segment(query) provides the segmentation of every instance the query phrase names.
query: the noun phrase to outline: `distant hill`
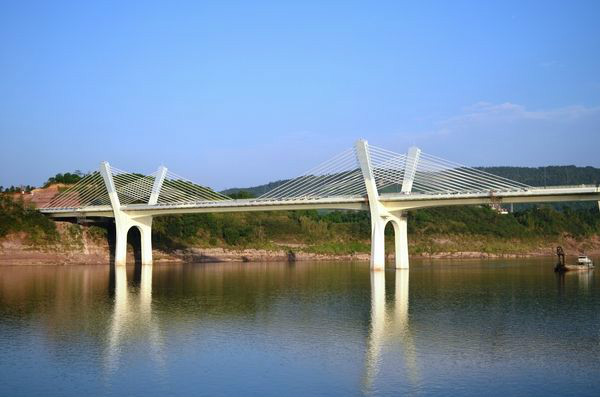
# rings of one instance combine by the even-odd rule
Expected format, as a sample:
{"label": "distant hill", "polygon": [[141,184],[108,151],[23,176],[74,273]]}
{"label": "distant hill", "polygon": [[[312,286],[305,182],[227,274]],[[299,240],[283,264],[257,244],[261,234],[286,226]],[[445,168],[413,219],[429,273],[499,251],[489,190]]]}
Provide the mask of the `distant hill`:
{"label": "distant hill", "polygon": [[226,195],[237,194],[241,192],[246,192],[251,194],[252,196],[257,197],[269,191],[274,189],[282,184],[290,180],[288,179],[284,180],[279,180],[274,182],[270,182],[266,184],[252,187],[240,188],[232,188],[219,192]]}
{"label": "distant hill", "polygon": [[[572,185],[585,184],[600,184],[600,168],[590,167],[579,167],[572,165],[567,166],[527,167],[512,167],[508,166],[490,167],[475,167],[478,169],[489,173],[533,186],[541,187],[546,186]],[[227,195],[238,193],[241,191],[247,192],[257,197],[288,181],[289,180],[280,180],[262,185],[243,188],[231,188],[220,192]]]}
{"label": "distant hill", "polygon": [[589,167],[577,167],[572,164],[567,166],[528,167],[509,167],[505,166],[499,167],[477,167],[477,169],[533,186],[541,187],[546,186],[574,185],[581,184],[600,184],[600,168]]}

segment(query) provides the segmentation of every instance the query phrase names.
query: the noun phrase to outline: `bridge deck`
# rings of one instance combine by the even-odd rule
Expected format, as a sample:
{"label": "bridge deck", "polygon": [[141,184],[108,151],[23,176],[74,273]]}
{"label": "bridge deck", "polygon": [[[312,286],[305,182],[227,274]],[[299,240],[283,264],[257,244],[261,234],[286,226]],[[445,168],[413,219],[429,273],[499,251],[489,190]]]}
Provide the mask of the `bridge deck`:
{"label": "bridge deck", "polygon": [[[600,201],[600,188],[592,185],[579,185],[528,189],[523,191],[456,193],[423,194],[415,193],[380,193],[380,202],[394,210],[439,206],[481,204],[493,202],[514,203],[561,201]],[[366,197],[357,195],[323,198],[265,199],[242,199],[215,201],[145,204],[127,204],[121,206],[121,210],[133,213],[152,213],[153,215],[201,212],[232,212],[255,211],[313,209],[347,209],[364,210],[368,209],[368,201]],[[68,217],[85,215],[90,216],[112,216],[113,211],[110,205],[63,208],[41,208],[40,211],[55,217]]]}

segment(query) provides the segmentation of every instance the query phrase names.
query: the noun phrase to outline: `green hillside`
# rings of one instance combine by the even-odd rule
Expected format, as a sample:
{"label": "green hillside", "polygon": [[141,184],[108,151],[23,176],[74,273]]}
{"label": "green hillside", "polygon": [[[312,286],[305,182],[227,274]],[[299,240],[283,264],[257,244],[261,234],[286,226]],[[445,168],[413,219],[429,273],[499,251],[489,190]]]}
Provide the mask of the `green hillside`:
{"label": "green hillside", "polygon": [[571,165],[566,166],[528,167],[510,167],[506,166],[496,167],[478,167],[478,169],[503,177],[533,186],[539,186],[537,187],[583,184],[591,184],[596,185],[600,184],[600,168],[588,167],[578,167]]}

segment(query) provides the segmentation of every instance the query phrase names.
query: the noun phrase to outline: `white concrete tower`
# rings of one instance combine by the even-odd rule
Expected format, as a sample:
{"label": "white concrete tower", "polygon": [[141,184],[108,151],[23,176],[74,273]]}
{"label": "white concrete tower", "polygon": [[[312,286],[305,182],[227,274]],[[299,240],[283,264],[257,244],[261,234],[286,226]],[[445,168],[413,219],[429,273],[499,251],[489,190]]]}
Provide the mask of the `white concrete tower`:
{"label": "white concrete tower", "polygon": [[[100,172],[103,178],[109,197],[115,220],[115,256],[114,261],[117,266],[126,265],[127,243],[127,234],[131,227],[137,227],[140,233],[141,247],[141,259],[143,265],[152,264],[152,243],[151,239],[152,219],[152,215],[138,216],[132,216],[121,209],[119,197],[114,182],[110,166],[108,162],[102,162],[100,166]],[[162,182],[163,176],[157,189],[159,193]],[[150,200],[154,199],[151,195]]]}
{"label": "white concrete tower", "polygon": [[[408,241],[407,236],[407,217],[405,212],[394,212],[396,220],[393,224],[395,231],[395,241],[396,251],[395,260],[397,269],[409,269]],[[401,192],[405,194],[410,194],[411,192],[421,152],[420,148],[414,147],[410,147],[407,156],[403,176]]]}
{"label": "white concrete tower", "polygon": [[368,142],[365,140],[358,140],[355,146],[358,160],[363,176],[366,188],[371,218],[371,256],[370,261],[372,270],[383,270],[385,265],[385,239],[384,232],[387,220],[383,217],[388,213],[379,201],[379,197],[368,148]]}
{"label": "white concrete tower", "polygon": [[[390,212],[380,200],[369,152],[368,142],[364,140],[358,140],[355,145],[358,161],[363,175],[368,197],[371,220],[371,270],[383,270],[385,265],[385,227],[388,222],[392,222],[395,235],[395,268],[400,269],[408,269],[409,264],[406,214],[400,211]],[[419,148],[411,148],[407,157],[402,184],[402,192],[407,194],[411,192],[420,153]]]}

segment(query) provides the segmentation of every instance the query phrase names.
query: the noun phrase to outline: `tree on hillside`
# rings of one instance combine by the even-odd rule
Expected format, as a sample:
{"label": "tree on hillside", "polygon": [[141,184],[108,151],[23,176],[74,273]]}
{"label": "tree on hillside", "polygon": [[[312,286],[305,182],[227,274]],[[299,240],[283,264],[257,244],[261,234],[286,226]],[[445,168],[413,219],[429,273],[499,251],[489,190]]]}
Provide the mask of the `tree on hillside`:
{"label": "tree on hillside", "polygon": [[229,197],[233,199],[249,199],[257,197],[251,192],[246,190],[237,190],[239,191],[228,194]]}
{"label": "tree on hillside", "polygon": [[44,185],[45,188],[53,184],[59,183],[64,184],[72,184],[76,183],[82,179],[86,175],[79,170],[74,171],[76,172],[70,173],[68,172],[63,174],[59,173],[54,176],[49,178]]}

